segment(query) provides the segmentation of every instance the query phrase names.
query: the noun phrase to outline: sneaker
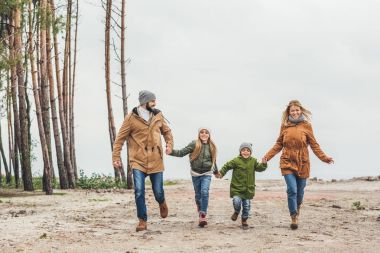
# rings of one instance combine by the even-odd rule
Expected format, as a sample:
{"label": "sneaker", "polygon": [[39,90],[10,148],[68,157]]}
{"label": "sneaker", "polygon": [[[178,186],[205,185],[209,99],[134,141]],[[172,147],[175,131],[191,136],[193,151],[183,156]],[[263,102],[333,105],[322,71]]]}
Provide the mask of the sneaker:
{"label": "sneaker", "polygon": [[234,212],[231,217],[231,220],[236,221],[238,217],[239,213],[235,212]]}
{"label": "sneaker", "polygon": [[206,224],[207,226],[207,223],[206,214],[202,212],[200,212],[199,217],[199,227],[203,228]]}

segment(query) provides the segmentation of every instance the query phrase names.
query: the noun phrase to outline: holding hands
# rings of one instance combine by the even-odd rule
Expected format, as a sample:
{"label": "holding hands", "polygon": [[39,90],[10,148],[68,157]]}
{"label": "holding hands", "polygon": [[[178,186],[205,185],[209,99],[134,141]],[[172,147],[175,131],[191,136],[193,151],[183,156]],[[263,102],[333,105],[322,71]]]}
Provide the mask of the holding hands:
{"label": "holding hands", "polygon": [[221,179],[222,177],[222,175],[218,172],[214,174],[216,178]]}
{"label": "holding hands", "polygon": [[170,155],[172,152],[172,148],[168,146],[166,148],[166,155]]}

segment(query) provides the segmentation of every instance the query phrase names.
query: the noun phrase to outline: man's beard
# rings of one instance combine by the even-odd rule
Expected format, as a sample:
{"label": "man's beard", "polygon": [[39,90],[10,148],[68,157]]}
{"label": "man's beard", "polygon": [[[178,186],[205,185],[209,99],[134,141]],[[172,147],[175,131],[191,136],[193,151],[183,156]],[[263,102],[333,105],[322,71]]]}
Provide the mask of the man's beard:
{"label": "man's beard", "polygon": [[147,103],[146,107],[148,111],[153,112],[154,106],[152,107],[148,104],[150,103]]}

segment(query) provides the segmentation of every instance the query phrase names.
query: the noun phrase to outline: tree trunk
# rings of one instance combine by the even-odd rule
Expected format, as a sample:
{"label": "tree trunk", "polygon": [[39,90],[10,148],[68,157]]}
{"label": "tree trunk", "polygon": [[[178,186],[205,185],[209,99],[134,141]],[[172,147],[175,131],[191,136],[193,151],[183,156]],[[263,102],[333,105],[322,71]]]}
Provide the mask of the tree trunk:
{"label": "tree trunk", "polygon": [[77,165],[76,160],[75,140],[75,136],[74,115],[74,100],[76,79],[77,49],[78,28],[79,10],[79,2],[80,1],[76,0],[75,28],[74,39],[74,52],[73,71],[73,75],[71,84],[70,105],[70,111],[69,109],[70,115],[69,114],[70,125],[71,153],[73,169],[74,169],[75,178],[78,179]]}
{"label": "tree trunk", "polygon": [[10,80],[9,71],[7,71],[7,114],[8,138],[9,158],[9,164],[10,170],[14,170],[16,188],[20,187],[19,186],[19,177],[18,168],[18,166],[16,171],[13,161],[14,163],[14,152],[13,137],[12,116],[12,112],[11,108],[12,106],[11,87]]}
{"label": "tree trunk", "polygon": [[[75,188],[75,177],[73,168],[69,143],[69,138],[67,130],[67,125],[65,120],[64,107],[62,91],[62,84],[60,72],[59,49],[57,32],[53,28],[54,50],[55,68],[57,89],[58,99],[59,111],[59,115],[61,126],[61,131],[63,143],[64,153],[64,163],[66,168],[69,185],[70,188]],[[50,3],[52,18],[54,22],[56,20],[55,13],[55,7],[54,0],[50,0]]]}
{"label": "tree trunk", "polygon": [[16,63],[17,75],[18,86],[19,108],[19,113],[21,140],[20,146],[22,171],[24,187],[25,191],[34,191],[32,180],[31,165],[29,147],[29,142],[27,116],[27,111],[25,99],[24,78],[24,70],[22,62],[22,38],[21,17],[21,0],[16,0],[17,5],[14,14],[15,25],[14,38],[15,57],[17,64]]}
{"label": "tree trunk", "polygon": [[[11,64],[11,91],[13,115],[14,133],[15,131],[14,140],[14,152],[13,156],[14,160],[13,165],[14,163],[14,172],[15,176],[16,188],[18,188],[20,183],[19,168],[19,152],[21,145],[21,134],[20,119],[18,109],[18,103],[17,96],[18,98],[17,85],[17,69],[15,64]],[[10,58],[15,59],[14,36],[14,25],[15,23],[13,19],[12,23],[12,27],[10,30],[9,38],[9,42]]]}
{"label": "tree trunk", "polygon": [[[4,151],[2,139],[2,135],[1,122],[0,123],[0,150],[1,156],[3,163],[6,176],[6,180],[7,184],[10,184],[11,180],[11,176],[6,159],[5,153]],[[0,165],[1,167],[1,163]],[[1,172],[0,174],[1,176]]]}
{"label": "tree trunk", "polygon": [[[41,144],[42,151],[44,164],[44,171],[45,177],[44,181],[46,194],[48,195],[52,195],[53,191],[51,179],[51,170],[49,158],[49,153],[47,145],[46,136],[44,131],[43,118],[41,109],[40,98],[38,90],[36,65],[34,60],[33,49],[32,47],[33,43],[29,43],[29,55],[32,74],[33,93],[34,95],[38,127]],[[29,0],[29,41],[32,42],[32,17],[31,19],[32,11],[32,0]],[[46,0],[41,0],[41,7],[40,11],[41,11],[42,20],[46,20]],[[45,39],[41,36],[42,40],[41,43]],[[43,54],[43,50],[41,50],[41,54]]]}
{"label": "tree trunk", "polygon": [[[68,185],[67,172],[64,163],[64,159],[62,149],[62,145],[59,130],[59,125],[56,106],[55,99],[54,84],[53,69],[52,60],[52,56],[51,49],[52,51],[51,34],[51,27],[49,26],[47,30],[46,38],[47,50],[47,65],[49,84],[50,98],[51,114],[53,126],[53,130],[55,143],[56,154],[58,167],[60,187],[62,189],[68,189]],[[48,8],[50,11],[50,3]]]}
{"label": "tree trunk", "polygon": [[[48,153],[48,157],[49,161],[43,164],[49,165],[49,167],[44,169],[44,174],[43,178],[44,184],[44,189],[47,193],[50,189],[45,188],[52,184],[51,183],[53,172],[51,145],[50,122],[50,116],[49,87],[47,71],[47,33],[48,20],[47,13],[47,0],[42,0],[38,3],[40,4],[40,9],[39,22],[36,23],[40,28],[40,42],[39,46],[40,52],[40,58],[38,59],[40,74],[40,88],[39,96],[40,100],[42,117],[42,121],[44,129],[45,139],[47,145]],[[32,13],[30,13],[30,39],[29,37],[30,43],[33,41],[32,35]],[[33,49],[29,53],[31,58],[33,56]],[[48,169],[51,170],[46,174]],[[32,12],[31,8],[29,11]],[[46,178],[49,176],[51,178]]]}
{"label": "tree trunk", "polygon": [[[125,43],[125,35],[126,27],[125,23],[126,9],[126,1],[122,0],[121,5],[122,3],[121,12],[121,47],[120,53],[121,75],[121,81],[122,93],[123,107],[123,111],[124,117],[126,117],[128,113],[128,100],[126,82],[126,74]],[[125,175],[124,168],[121,172],[123,181],[124,183],[126,180],[127,185],[127,189],[133,189],[132,171],[130,167],[129,160],[129,148],[127,143],[126,142],[127,158],[127,163],[126,161],[127,169],[127,179],[125,179]]]}
{"label": "tree trunk", "polygon": [[[113,144],[116,137],[116,132],[112,107],[111,91],[110,68],[110,34],[111,24],[112,4],[112,0],[107,0],[106,4],[106,8],[105,31],[105,70],[106,92],[107,98],[108,120],[108,125],[110,137],[111,151],[113,148]],[[120,173],[118,169],[114,167],[114,172],[116,181],[120,181]]]}

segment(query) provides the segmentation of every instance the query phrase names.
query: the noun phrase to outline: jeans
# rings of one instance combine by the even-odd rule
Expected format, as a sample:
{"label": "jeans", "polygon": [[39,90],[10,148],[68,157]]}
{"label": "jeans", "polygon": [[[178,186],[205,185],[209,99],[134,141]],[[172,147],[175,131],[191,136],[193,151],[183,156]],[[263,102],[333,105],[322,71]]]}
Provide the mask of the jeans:
{"label": "jeans", "polygon": [[238,196],[234,196],[233,199],[233,203],[234,211],[239,214],[242,206],[243,208],[242,213],[241,217],[243,218],[241,219],[247,219],[249,216],[250,209],[251,207],[251,203],[250,199],[242,199],[242,198]]}
{"label": "jeans", "polygon": [[147,221],[147,210],[145,200],[145,179],[148,175],[152,184],[152,188],[154,195],[156,201],[160,204],[165,201],[163,185],[163,172],[156,173],[152,174],[147,174],[137,169],[133,169],[133,175],[135,194],[135,199],[137,210],[137,218]]}
{"label": "jeans", "polygon": [[304,189],[306,185],[307,180],[302,178],[300,178],[295,174],[289,174],[284,176],[287,186],[288,207],[289,209],[290,215],[293,215],[297,214],[297,207],[301,205],[303,201],[304,191]]}
{"label": "jeans", "polygon": [[197,177],[192,176],[192,180],[194,188],[195,194],[195,201],[196,203],[199,207],[200,213],[202,213],[206,214],[207,212],[209,197],[209,189],[211,181],[211,175],[206,175]]}

